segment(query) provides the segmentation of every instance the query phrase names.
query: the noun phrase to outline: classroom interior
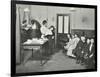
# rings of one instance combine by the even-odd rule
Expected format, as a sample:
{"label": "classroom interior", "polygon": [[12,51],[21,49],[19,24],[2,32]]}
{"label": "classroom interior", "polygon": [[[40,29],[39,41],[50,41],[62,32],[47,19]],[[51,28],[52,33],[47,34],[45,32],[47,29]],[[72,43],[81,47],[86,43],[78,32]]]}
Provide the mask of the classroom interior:
{"label": "classroom interior", "polygon": [[[16,7],[16,73],[23,73],[36,72],[53,71],[70,70],[87,69],[89,69],[84,66],[85,65],[77,64],[75,58],[69,57],[64,55],[63,52],[63,44],[66,43],[61,41],[66,40],[67,33],[73,34],[76,33],[80,36],[83,34],[85,34],[88,38],[95,37],[95,9],[91,8],[69,7],[51,6],[39,5],[31,5],[17,4]],[[22,23],[24,19],[28,19],[27,20],[30,24],[30,20],[33,19],[37,21],[41,26],[43,20],[47,20],[48,24],[48,27],[53,26],[54,26],[55,30],[55,33],[54,38],[55,36],[53,43],[54,47],[52,49],[52,53],[46,57],[44,57],[44,61],[46,59],[47,61],[42,66],[40,65],[41,61],[40,60],[41,58],[39,52],[33,50],[33,53],[31,49],[27,49],[23,50],[21,45],[21,23]],[[23,64],[24,60],[26,62]],[[48,49],[45,51],[48,52]],[[49,56],[49,59],[46,58]]]}

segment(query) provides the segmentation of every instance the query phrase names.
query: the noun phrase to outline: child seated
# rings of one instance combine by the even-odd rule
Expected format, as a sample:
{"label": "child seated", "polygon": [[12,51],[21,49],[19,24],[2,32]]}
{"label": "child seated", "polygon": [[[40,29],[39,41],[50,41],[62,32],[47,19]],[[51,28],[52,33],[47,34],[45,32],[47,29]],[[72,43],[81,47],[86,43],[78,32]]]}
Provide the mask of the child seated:
{"label": "child seated", "polygon": [[75,35],[72,35],[72,39],[68,42],[66,46],[63,47],[67,50],[67,53],[65,53],[69,56],[74,57],[76,56],[72,53],[75,48],[76,48],[77,44],[79,41],[80,39],[76,36],[78,35],[73,36]]}

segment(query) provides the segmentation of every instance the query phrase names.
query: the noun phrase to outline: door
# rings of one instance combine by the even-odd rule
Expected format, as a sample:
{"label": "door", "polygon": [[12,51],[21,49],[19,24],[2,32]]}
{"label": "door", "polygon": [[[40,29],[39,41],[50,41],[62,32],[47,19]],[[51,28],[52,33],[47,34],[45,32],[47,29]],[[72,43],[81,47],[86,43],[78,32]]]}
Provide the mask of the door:
{"label": "door", "polygon": [[56,40],[55,44],[57,45],[58,41],[57,41],[59,36],[57,35],[67,35],[65,34],[70,33],[70,15],[68,14],[57,14],[57,23],[56,30],[57,28],[56,32],[56,36],[55,40]]}

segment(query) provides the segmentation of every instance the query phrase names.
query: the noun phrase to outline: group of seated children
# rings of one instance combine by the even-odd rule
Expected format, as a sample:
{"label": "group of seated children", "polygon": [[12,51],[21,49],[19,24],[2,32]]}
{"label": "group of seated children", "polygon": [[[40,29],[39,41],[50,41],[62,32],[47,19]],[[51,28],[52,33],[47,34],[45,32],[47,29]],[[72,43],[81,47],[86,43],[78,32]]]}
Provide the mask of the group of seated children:
{"label": "group of seated children", "polygon": [[77,34],[71,35],[72,34],[67,34],[67,36],[69,40],[69,43],[68,41],[64,47],[64,48],[66,52],[64,53],[68,56],[74,57],[76,59],[76,63],[78,63],[79,65],[79,63],[83,65],[85,64],[87,66],[93,66],[95,63],[95,59],[94,61],[95,57],[95,52],[94,39],[92,38],[87,38],[84,36],[80,36],[79,38]]}

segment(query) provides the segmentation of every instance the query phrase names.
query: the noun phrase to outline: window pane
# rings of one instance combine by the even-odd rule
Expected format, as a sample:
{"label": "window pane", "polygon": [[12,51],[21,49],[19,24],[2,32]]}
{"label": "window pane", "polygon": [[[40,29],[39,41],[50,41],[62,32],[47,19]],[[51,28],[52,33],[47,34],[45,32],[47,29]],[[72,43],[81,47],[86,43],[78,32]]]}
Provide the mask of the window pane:
{"label": "window pane", "polygon": [[58,19],[58,33],[62,33],[63,23],[63,16],[59,16]]}
{"label": "window pane", "polygon": [[64,16],[64,33],[68,33],[68,29],[69,23],[69,16]]}

